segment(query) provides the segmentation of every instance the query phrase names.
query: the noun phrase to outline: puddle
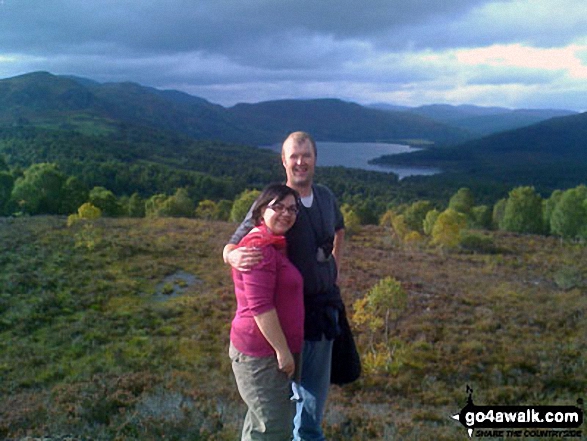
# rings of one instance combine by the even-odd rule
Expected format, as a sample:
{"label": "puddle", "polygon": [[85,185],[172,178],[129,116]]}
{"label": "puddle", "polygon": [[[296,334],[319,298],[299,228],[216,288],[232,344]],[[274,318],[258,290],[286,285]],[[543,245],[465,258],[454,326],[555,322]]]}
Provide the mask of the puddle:
{"label": "puddle", "polygon": [[158,285],[157,283],[154,299],[158,301],[165,301],[183,295],[188,288],[193,285],[203,283],[198,277],[190,273],[183,271],[177,271],[177,272],[167,276]]}

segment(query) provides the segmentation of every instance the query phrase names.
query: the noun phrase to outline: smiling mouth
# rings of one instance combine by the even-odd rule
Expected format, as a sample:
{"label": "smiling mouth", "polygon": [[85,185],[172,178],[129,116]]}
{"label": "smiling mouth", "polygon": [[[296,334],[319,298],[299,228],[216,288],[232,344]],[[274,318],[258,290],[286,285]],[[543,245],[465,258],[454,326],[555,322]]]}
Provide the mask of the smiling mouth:
{"label": "smiling mouth", "polygon": [[278,222],[283,225],[285,226],[289,226],[292,222],[292,217],[286,217],[288,218],[281,217],[283,218],[278,219]]}

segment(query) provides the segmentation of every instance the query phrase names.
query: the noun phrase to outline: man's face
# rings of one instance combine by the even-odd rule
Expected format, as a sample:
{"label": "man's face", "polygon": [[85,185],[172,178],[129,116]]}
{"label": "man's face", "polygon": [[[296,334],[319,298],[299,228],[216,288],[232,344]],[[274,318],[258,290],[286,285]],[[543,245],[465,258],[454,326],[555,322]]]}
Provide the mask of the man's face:
{"label": "man's face", "polygon": [[300,143],[293,139],[288,139],[283,143],[282,154],[282,162],[286,171],[287,179],[287,184],[291,187],[305,187],[311,185],[313,181],[316,159],[314,151],[310,141],[306,140]]}

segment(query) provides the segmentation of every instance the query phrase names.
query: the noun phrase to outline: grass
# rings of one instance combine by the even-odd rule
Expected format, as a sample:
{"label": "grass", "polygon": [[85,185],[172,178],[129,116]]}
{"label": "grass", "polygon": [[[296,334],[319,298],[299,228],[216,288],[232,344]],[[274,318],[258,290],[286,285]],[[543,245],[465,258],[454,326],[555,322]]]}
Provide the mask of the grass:
{"label": "grass", "polygon": [[[80,439],[237,439],[244,410],[232,377],[227,353],[229,325],[235,307],[229,270],[221,262],[221,249],[235,225],[184,219],[102,219],[68,228],[62,217],[0,218],[0,437],[13,438],[69,434]],[[441,253],[425,247],[404,247],[394,242],[382,227],[362,227],[347,243],[341,285],[350,316],[352,303],[366,294],[380,280],[389,276],[399,280],[408,294],[408,302],[390,336],[392,360],[389,370],[371,370],[353,385],[332,388],[324,427],[330,439],[365,440],[369,439],[432,440],[464,439],[465,429],[448,417],[465,406],[467,384],[472,387],[478,405],[555,404],[575,405],[587,389],[586,365],[587,255],[585,248],[544,237],[491,233],[496,248],[490,253]],[[367,356],[370,335],[359,327],[355,331],[360,350]]]}

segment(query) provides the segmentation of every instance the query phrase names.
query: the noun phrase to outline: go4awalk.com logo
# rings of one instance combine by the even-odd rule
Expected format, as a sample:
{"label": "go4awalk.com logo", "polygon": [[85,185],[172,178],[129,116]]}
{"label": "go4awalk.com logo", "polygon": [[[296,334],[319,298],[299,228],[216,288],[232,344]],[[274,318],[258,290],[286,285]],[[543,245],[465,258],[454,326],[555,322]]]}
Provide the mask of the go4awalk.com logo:
{"label": "go4awalk.com logo", "polygon": [[[564,438],[582,438],[582,430],[577,430],[583,424],[583,410],[575,406],[478,406],[473,403],[472,395],[473,390],[467,385],[468,398],[466,406],[458,413],[450,417],[458,421],[467,429],[469,437],[505,437]],[[578,404],[582,404],[582,400],[578,400]]]}

